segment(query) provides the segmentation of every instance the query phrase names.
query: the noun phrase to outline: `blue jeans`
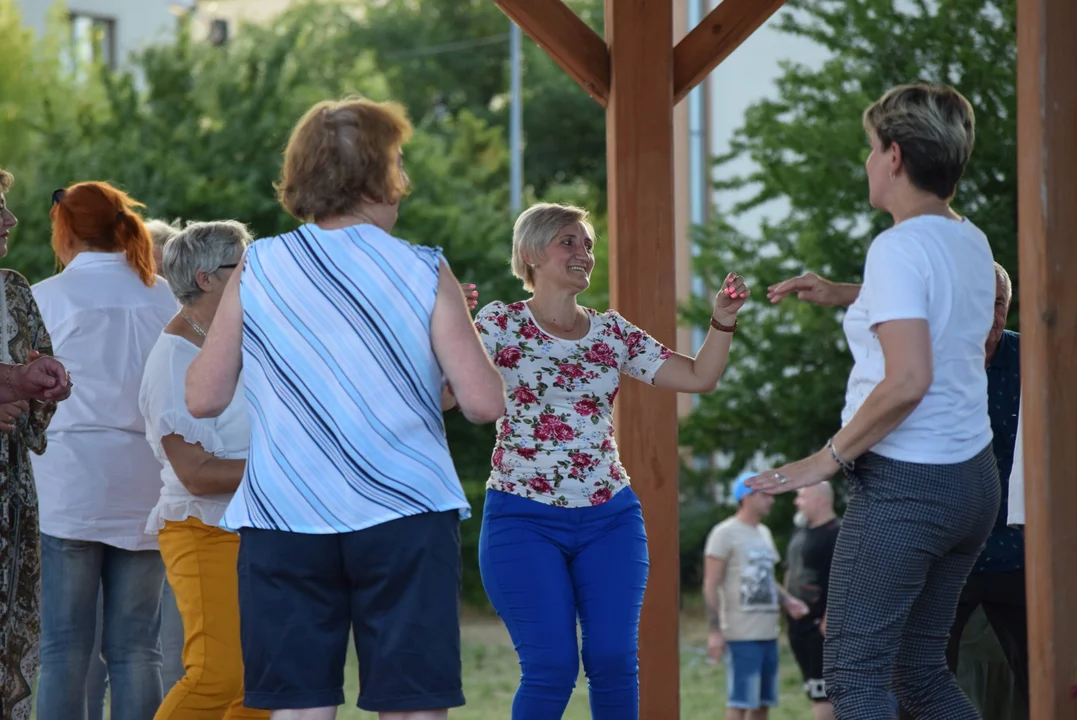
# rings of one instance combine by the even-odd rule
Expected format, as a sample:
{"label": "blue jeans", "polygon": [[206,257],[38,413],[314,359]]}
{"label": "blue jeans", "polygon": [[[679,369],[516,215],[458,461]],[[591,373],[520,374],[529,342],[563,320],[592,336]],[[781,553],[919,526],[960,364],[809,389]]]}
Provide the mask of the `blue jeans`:
{"label": "blue jeans", "polygon": [[728,641],[726,648],[727,682],[727,708],[754,710],[761,708],[778,706],[779,647],[777,639],[762,641]]}
{"label": "blue jeans", "polygon": [[[163,658],[163,664],[161,674],[163,691],[165,695],[185,674],[182,657],[184,642],[184,631],[174,594],[166,579],[162,595],[161,606],[161,625],[160,642]],[[87,681],[87,694],[88,720],[104,720],[104,708],[107,686],[107,667],[101,651],[103,628],[103,591],[98,594],[97,622]]]}
{"label": "blue jeans", "polygon": [[639,699],[638,668],[638,627],[649,565],[641,504],[631,488],[624,488],[604,505],[580,508],[559,508],[498,491],[488,490],[479,545],[479,560],[483,583],[491,603],[507,627],[519,657],[522,672],[521,683],[513,701],[512,720],[555,720],[562,717],[578,677],[580,653],[577,643],[577,616],[582,630],[582,656],[589,687],[593,720],[637,720]]}
{"label": "blue jeans", "polygon": [[161,673],[162,658],[159,647],[161,595],[165,571],[158,551],[131,552],[94,542],[61,539],[42,534],[41,672],[38,685],[36,716],[39,720],[82,720],[87,717],[87,683],[94,643],[98,592],[104,590],[102,650],[112,687],[111,720],[144,720],[152,718],[162,700]]}

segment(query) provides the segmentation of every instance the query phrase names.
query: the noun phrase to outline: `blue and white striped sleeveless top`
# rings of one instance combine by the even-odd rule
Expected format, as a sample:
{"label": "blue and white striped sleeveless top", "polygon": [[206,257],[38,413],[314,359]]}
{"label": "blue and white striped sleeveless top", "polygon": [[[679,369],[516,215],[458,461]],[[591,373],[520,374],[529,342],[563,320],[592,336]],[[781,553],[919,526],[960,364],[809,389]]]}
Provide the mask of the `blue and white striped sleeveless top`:
{"label": "blue and white striped sleeveless top", "polygon": [[348,533],[413,514],[458,510],[464,519],[471,513],[449,454],[440,403],[442,374],[431,345],[430,324],[437,291],[441,250],[408,244],[368,224],[328,232],[308,224],[291,233],[257,242],[248,250],[240,286],[243,315],[243,374],[252,433],[245,475],[220,524],[228,530],[250,527],[316,534]]}

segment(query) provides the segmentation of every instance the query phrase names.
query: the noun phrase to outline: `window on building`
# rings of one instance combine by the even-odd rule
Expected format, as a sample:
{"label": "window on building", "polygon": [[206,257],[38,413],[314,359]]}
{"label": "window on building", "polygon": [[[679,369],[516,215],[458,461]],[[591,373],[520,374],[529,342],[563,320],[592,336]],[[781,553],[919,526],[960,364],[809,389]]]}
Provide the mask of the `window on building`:
{"label": "window on building", "polygon": [[208,39],[211,44],[215,46],[223,46],[229,41],[229,25],[227,20],[221,19],[214,19],[210,26]]}
{"label": "window on building", "polygon": [[73,11],[70,16],[72,59],[76,65],[84,63],[100,63],[115,70],[117,64],[116,39],[116,23],[114,19],[106,17],[86,14]]}

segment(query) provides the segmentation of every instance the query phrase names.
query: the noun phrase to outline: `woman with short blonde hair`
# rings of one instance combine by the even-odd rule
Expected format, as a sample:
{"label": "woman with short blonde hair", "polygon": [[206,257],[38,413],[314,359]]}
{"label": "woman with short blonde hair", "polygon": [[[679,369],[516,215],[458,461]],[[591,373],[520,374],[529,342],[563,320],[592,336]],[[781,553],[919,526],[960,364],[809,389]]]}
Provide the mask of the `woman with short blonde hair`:
{"label": "woman with short blonde hair", "polygon": [[623,375],[670,391],[700,393],[713,391],[725,368],[739,311],[750,294],[742,278],[731,272],[715,299],[711,330],[695,358],[677,354],[613,310],[602,312],[577,305],[577,295],[589,287],[597,238],[584,208],[541,202],[521,213],[513,230],[512,270],[533,297],[524,302],[489,304],[478,313],[476,323],[484,345],[508,387],[506,414],[498,422],[480,540],[480,570],[489,599],[506,625],[518,651],[523,675],[511,711],[514,720],[562,717],[578,676],[577,617],[583,633],[582,659],[588,678],[592,716],[597,720],[632,720],[638,716],[638,626],[649,564],[642,509],[619,458],[613,427],[614,404]]}
{"label": "woman with short blonde hair", "polygon": [[923,720],[974,720],[979,717],[946,666],[947,641],[960,592],[993,526],[1001,497],[988,410],[986,342],[994,320],[995,266],[987,237],[950,207],[974,144],[974,110],[954,88],[919,84],[894,87],[865,111],[862,121],[872,149],[866,164],[871,205],[892,215],[894,226],[877,236],[868,248],[862,285],[836,284],[810,273],[770,287],[770,300],[777,302],[790,293],[820,305],[848,307],[843,323],[855,364],[849,378],[841,430],[815,455],[760,475],[748,482],[753,489],[776,493],[816,484],[844,469],[853,491],[837,542],[830,579],[824,659],[827,690],[838,719],[893,717],[886,693],[891,684],[903,709]]}

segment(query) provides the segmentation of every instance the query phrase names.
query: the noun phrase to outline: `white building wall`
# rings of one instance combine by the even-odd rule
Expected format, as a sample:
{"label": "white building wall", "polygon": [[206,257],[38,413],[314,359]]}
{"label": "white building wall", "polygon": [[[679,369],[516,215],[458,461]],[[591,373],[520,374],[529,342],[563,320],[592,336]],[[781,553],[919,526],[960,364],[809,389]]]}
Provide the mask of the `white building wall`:
{"label": "white building wall", "polygon": [[174,36],[176,20],[172,7],[184,4],[173,0],[68,0],[55,3],[48,0],[16,0],[26,25],[41,33],[45,32],[48,17],[58,3],[73,15],[111,21],[114,34],[114,47],[116,65],[122,67],[133,53],[153,44],[169,40]]}

